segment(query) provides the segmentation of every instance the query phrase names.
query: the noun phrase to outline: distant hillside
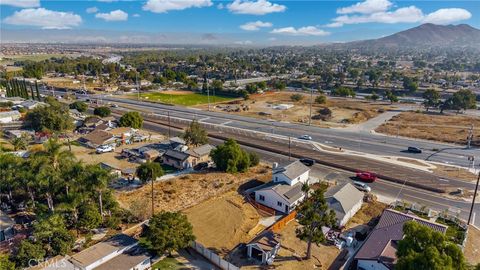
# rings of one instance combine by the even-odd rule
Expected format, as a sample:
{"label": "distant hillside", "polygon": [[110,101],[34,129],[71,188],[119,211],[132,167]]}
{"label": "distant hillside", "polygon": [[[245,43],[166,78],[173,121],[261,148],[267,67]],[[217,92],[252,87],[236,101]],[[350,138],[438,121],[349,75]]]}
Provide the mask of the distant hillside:
{"label": "distant hillside", "polygon": [[351,43],[351,45],[362,46],[402,47],[407,46],[477,46],[480,42],[480,30],[466,24],[454,25],[437,25],[428,23],[403,31],[399,32],[389,36],[373,40],[360,41]]}

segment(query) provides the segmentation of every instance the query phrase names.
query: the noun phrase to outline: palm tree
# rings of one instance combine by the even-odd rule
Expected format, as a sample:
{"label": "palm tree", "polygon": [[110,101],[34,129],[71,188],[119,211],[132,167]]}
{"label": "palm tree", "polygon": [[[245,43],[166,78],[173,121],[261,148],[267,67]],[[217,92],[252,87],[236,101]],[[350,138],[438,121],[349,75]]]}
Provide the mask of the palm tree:
{"label": "palm tree", "polygon": [[87,191],[94,194],[98,194],[99,207],[100,213],[103,219],[103,213],[103,208],[102,193],[106,190],[109,183],[112,179],[112,176],[109,171],[102,168],[98,165],[89,165],[85,167],[86,172],[86,176],[84,179]]}
{"label": "palm tree", "polygon": [[153,217],[154,213],[154,186],[153,184],[155,180],[165,174],[162,168],[159,163],[152,162],[148,162],[143,164],[136,168],[136,174],[142,182],[152,181],[151,182],[151,193],[152,207],[151,211]]}
{"label": "palm tree", "polygon": [[22,159],[18,157],[11,154],[6,153],[0,155],[0,191],[5,190],[9,201],[12,202],[13,199],[12,192],[18,184],[17,180],[20,170]]}
{"label": "palm tree", "polygon": [[305,195],[305,200],[308,200],[309,193],[310,191],[310,187],[308,183],[308,181],[302,184],[302,186],[301,191],[302,189],[302,191]]}
{"label": "palm tree", "polygon": [[72,161],[74,158],[73,154],[67,150],[61,148],[64,146],[60,143],[59,143],[58,139],[54,139],[50,138],[44,145],[44,151],[38,152],[37,154],[39,155],[47,158],[54,170],[58,170],[60,165],[59,163],[61,159],[62,161],[68,161],[68,160]]}

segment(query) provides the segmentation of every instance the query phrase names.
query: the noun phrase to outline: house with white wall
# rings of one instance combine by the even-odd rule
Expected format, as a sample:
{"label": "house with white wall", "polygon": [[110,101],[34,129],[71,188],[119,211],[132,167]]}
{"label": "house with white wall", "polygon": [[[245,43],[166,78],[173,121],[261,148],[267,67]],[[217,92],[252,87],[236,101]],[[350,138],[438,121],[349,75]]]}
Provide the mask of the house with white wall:
{"label": "house with white wall", "polygon": [[297,205],[306,197],[302,189],[303,184],[308,182],[310,178],[309,173],[310,169],[299,161],[295,161],[284,166],[280,166],[276,163],[273,164],[272,173],[272,181],[265,184],[259,187],[254,191],[255,197],[255,201],[258,203],[283,213],[287,214],[294,210]]}
{"label": "house with white wall", "polygon": [[360,209],[363,203],[364,193],[360,191],[351,184],[347,182],[346,183],[340,184],[330,188],[324,195],[327,203],[330,209],[332,209],[335,213],[338,227],[343,227]]}

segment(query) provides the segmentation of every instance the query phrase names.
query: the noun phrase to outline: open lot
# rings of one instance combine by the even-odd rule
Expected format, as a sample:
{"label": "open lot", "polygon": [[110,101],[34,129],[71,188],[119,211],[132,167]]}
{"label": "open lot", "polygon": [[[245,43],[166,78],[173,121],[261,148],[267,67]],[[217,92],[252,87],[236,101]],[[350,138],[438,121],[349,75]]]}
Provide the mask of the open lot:
{"label": "open lot", "polygon": [[[294,102],[290,98],[292,94],[299,94],[292,92],[265,92],[267,93],[250,95],[249,100],[245,101],[241,100],[228,103],[217,104],[214,109],[215,111],[248,116],[259,118],[301,123],[307,123],[309,118],[310,99],[310,95],[300,93],[303,97],[302,101]],[[379,102],[374,102],[328,97],[327,104],[313,104],[312,109],[312,116],[318,115],[318,110],[324,108],[329,108],[332,112],[331,118],[324,121],[319,119],[312,119],[312,124],[321,126],[332,127],[341,127],[350,124],[360,123],[365,121],[378,115],[382,112],[392,107],[390,104]],[[293,105],[293,107],[281,110],[275,107],[280,104]],[[199,108],[206,109],[205,105],[199,106]],[[312,97],[315,99],[316,95]]]}
{"label": "open lot", "polygon": [[480,125],[480,118],[463,115],[443,115],[436,113],[410,112],[403,112],[398,115],[393,117],[391,120],[377,128],[376,132],[397,136],[396,135],[407,137],[423,139],[451,143],[466,144],[467,137],[471,124],[475,126],[474,133],[473,144],[480,144],[480,129],[478,128]]}
{"label": "open lot", "polygon": [[[58,77],[52,78],[48,77],[44,77],[43,79],[42,77],[42,82],[46,83],[47,85],[56,87],[60,88],[77,89],[83,89],[83,83],[81,80],[77,80],[76,79],[77,83],[74,83],[74,79],[68,78]],[[93,82],[89,82],[85,81],[85,86],[88,90],[92,90],[96,87],[101,87],[102,85],[99,81]]]}
{"label": "open lot", "polygon": [[383,210],[388,206],[385,204],[377,201],[373,201],[371,202],[365,203],[363,204],[361,209],[352,217],[346,225],[346,229],[354,228],[357,226],[372,223],[373,226],[373,221],[382,214]]}
{"label": "open lot", "polygon": [[[185,106],[193,106],[203,104],[207,104],[209,99],[208,95],[193,92],[189,91],[162,91],[164,92],[144,93],[140,95],[142,99],[168,104],[180,105]],[[216,96],[210,95],[210,103],[230,101],[236,98],[223,96],[215,95]],[[136,98],[136,94],[134,97]]]}
{"label": "open lot", "polygon": [[[271,180],[271,169],[267,166],[261,164],[244,173],[232,174],[217,172],[194,173],[180,176],[164,181],[157,181],[154,185],[154,199],[155,211],[180,211],[196,205],[212,197],[219,196],[229,191],[236,191],[240,185],[254,179],[264,182]],[[117,191],[116,196],[121,206],[125,208],[131,208],[133,204],[144,201],[144,205],[149,205],[148,201],[151,196],[151,185],[146,185],[142,187],[131,191]],[[148,207],[144,207],[146,211],[150,211]]]}
{"label": "open lot", "polygon": [[469,229],[465,246],[464,251],[465,257],[469,264],[476,265],[480,262],[480,229],[474,226],[470,226]]}
{"label": "open lot", "polygon": [[184,211],[193,226],[193,230],[198,242],[222,255],[227,253],[239,243],[249,242],[256,234],[265,228],[261,225],[257,226],[260,216],[255,208],[249,203],[244,200],[236,191],[232,191],[218,197],[210,199]]}

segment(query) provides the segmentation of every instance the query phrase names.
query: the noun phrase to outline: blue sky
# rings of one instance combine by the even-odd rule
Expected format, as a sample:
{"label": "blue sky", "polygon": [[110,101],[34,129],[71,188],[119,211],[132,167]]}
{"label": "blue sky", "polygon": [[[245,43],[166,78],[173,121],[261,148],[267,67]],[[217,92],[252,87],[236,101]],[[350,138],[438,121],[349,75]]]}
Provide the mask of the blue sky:
{"label": "blue sky", "polygon": [[193,33],[198,34],[209,33],[229,36],[231,41],[235,40],[239,44],[252,44],[260,42],[291,41],[303,40],[313,42],[347,41],[379,37],[428,22],[439,24],[450,24],[467,23],[480,29],[480,4],[476,1],[403,1],[381,0],[345,1],[293,1],[243,0],[220,1],[206,0],[153,0],[133,1],[103,0],[99,1],[51,0],[0,0],[0,14],[3,29],[15,30],[22,29],[60,29],[114,31],[123,32],[128,31],[154,33]]}

